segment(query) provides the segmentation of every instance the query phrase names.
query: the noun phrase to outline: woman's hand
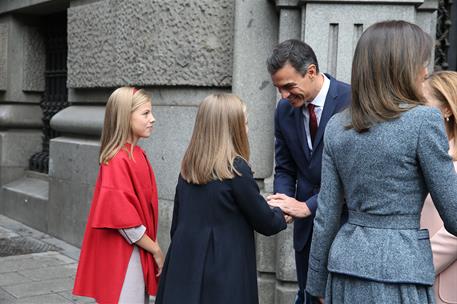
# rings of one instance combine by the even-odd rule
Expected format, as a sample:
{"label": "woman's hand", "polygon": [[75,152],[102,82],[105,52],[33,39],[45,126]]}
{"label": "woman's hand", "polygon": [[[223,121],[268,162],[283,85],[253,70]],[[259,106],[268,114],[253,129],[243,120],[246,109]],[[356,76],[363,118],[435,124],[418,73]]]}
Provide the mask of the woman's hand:
{"label": "woman's hand", "polygon": [[164,257],[158,242],[153,241],[149,236],[145,233],[140,240],[138,240],[135,244],[152,254],[158,268],[158,272],[155,276],[160,276],[163,267],[164,261]]}
{"label": "woman's hand", "polygon": [[153,256],[158,268],[158,271],[156,275],[157,277],[160,276],[163,268],[164,261],[164,257],[162,252],[158,244],[156,242],[157,246],[157,247],[152,254],[153,254]]}

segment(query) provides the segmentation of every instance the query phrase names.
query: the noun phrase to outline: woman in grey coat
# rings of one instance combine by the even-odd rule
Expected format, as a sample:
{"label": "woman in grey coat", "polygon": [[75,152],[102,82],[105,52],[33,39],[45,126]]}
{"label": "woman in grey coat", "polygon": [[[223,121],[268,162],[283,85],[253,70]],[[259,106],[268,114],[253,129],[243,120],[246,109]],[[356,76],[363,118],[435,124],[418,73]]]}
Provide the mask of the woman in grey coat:
{"label": "woman in grey coat", "polygon": [[[314,227],[309,265],[307,291],[313,295],[325,299],[325,303],[434,303],[433,291],[434,271],[428,231],[419,229],[420,214],[425,198],[429,191],[448,232],[457,235],[457,177],[448,151],[449,147],[440,112],[424,105],[421,86],[426,73],[432,46],[431,38],[417,26],[403,21],[388,21],[373,25],[364,32],[357,45],[353,61],[352,74],[352,102],[350,109],[334,116],[327,126],[323,156],[322,181]],[[340,220],[344,203],[349,208],[348,221],[340,227]]]}

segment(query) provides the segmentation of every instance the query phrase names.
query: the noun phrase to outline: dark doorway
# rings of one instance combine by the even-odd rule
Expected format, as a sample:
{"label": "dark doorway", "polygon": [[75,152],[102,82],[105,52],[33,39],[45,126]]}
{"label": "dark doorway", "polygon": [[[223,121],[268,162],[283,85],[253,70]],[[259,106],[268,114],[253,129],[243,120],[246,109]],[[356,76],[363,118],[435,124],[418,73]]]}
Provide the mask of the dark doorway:
{"label": "dark doorway", "polygon": [[43,134],[42,151],[35,154],[29,159],[29,166],[30,170],[48,173],[49,153],[49,140],[60,135],[51,129],[50,122],[52,116],[64,108],[68,106],[68,93],[66,85],[67,77],[67,19],[66,12],[45,16],[46,22],[44,27],[45,35],[46,58],[45,81],[45,90],[40,104],[43,114]]}

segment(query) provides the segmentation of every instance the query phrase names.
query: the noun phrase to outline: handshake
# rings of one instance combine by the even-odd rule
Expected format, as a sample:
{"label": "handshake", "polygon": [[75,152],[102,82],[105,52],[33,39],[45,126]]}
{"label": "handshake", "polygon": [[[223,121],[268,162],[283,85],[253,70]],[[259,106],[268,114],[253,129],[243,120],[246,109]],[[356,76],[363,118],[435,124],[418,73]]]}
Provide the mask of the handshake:
{"label": "handshake", "polygon": [[305,218],[311,215],[311,212],[306,203],[307,202],[301,202],[292,197],[279,193],[267,196],[267,203],[272,207],[279,207],[283,211],[285,219],[288,224],[292,222],[296,218]]}

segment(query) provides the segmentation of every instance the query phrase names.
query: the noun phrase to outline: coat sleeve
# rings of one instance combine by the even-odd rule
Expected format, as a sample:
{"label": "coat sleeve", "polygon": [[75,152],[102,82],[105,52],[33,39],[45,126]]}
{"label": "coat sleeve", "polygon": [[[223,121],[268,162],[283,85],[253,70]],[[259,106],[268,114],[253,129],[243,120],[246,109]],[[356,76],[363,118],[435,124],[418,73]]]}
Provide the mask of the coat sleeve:
{"label": "coat sleeve", "polygon": [[320,297],[324,297],[328,273],[327,268],[328,257],[331,245],[340,227],[341,213],[342,215],[344,200],[343,187],[330,149],[331,140],[328,136],[329,132],[325,132],[324,147],[322,165],[322,181],[321,190],[318,197],[318,205],[315,219],[311,244],[309,264],[306,290],[313,296]]}
{"label": "coat sleeve", "polygon": [[420,127],[417,148],[417,153],[420,166],[422,170],[425,182],[438,212],[444,223],[446,230],[453,235],[457,235],[457,196],[457,177],[452,160],[448,153],[449,147],[441,115],[438,110],[430,108]]}
{"label": "coat sleeve", "polygon": [[133,187],[127,163],[113,159],[108,165],[101,165],[92,205],[92,219],[90,225],[94,228],[107,228],[118,229],[136,227],[144,224],[141,219],[138,212],[135,207],[139,205],[138,200]]}
{"label": "coat sleeve", "polygon": [[457,261],[457,237],[450,234],[443,227],[430,239],[433,255],[433,257],[436,275],[438,275],[454,262]]}
{"label": "coat sleeve", "polygon": [[256,231],[264,235],[273,235],[286,228],[287,225],[282,212],[279,208],[275,208],[271,209],[261,194],[257,185],[254,179],[250,168],[246,162],[240,158],[235,159],[235,167],[242,176],[235,176],[232,181],[232,189],[236,200],[242,212],[246,217],[248,221]]}
{"label": "coat sleeve", "polygon": [[282,193],[287,195],[291,197],[295,197],[296,188],[297,172],[295,161],[293,159],[285,141],[282,132],[280,124],[280,102],[277,107],[275,114],[275,164],[274,187],[274,193]]}

